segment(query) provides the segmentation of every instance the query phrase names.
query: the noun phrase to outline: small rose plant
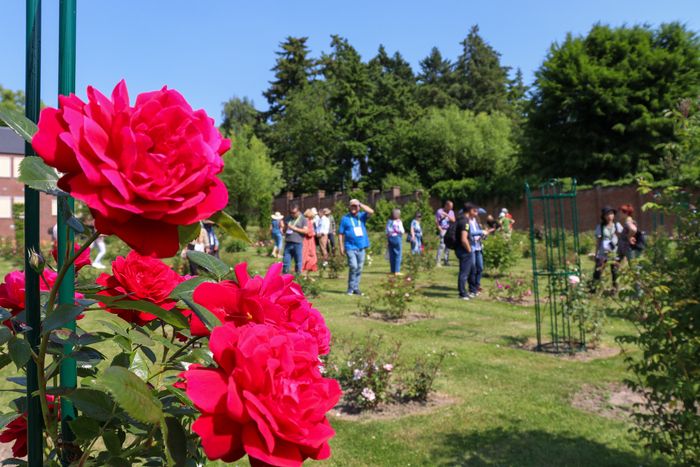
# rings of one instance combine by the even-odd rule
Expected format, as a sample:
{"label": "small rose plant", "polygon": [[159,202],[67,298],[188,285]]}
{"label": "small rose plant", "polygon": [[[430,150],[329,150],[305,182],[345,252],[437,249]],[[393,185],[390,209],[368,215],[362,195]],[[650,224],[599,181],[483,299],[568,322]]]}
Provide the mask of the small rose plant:
{"label": "small rose plant", "polygon": [[[330,352],[330,332],[321,313],[313,307],[291,275],[281,274],[281,264],[272,265],[265,275],[250,277],[245,263],[232,267],[207,254],[193,251],[186,254],[205,274],[192,277],[178,275],[163,259],[174,256],[199,233],[201,220],[211,219],[234,238],[248,241],[243,230],[222,209],[228,205],[228,190],[218,177],[231,142],[222,136],[204,110],[194,110],[179,92],[166,88],[138,95],[132,105],[124,80],[107,96],[89,86],[86,102],[74,95],[60,97],[59,108],[44,108],[33,137],[26,137],[38,155],[23,159],[20,180],[31,187],[60,197],[69,195],[88,206],[95,227],[86,227],[74,216],[66,222],[78,242],[66,252],[32,253],[32,268],[38,271],[42,320],[40,345],[30,347],[25,306],[27,290],[24,271],[12,271],[0,283],[0,366],[13,364],[23,373],[31,360],[37,366],[46,458],[55,465],[149,465],[159,458],[167,465],[202,465],[207,459],[235,462],[246,456],[253,466],[298,466],[308,459],[327,459],[330,455],[329,440],[335,435],[326,415],[342,396],[339,382],[324,375],[321,358]],[[133,250],[111,263],[111,273],[101,273],[94,283],[84,283],[68,272],[90,266],[89,246],[101,235],[116,235]],[[13,411],[1,415],[0,442],[11,443],[16,458],[27,455],[27,399],[22,396],[12,401]],[[77,361],[78,388],[58,389],[54,383],[66,358]],[[59,287],[66,281],[75,282],[75,296],[59,300]],[[99,349],[105,343],[118,347],[118,353],[107,358]],[[31,128],[31,121],[7,122],[13,128]],[[71,322],[84,316],[90,325],[71,327]],[[69,407],[68,430],[59,422]],[[58,255],[65,254],[58,267]]]}

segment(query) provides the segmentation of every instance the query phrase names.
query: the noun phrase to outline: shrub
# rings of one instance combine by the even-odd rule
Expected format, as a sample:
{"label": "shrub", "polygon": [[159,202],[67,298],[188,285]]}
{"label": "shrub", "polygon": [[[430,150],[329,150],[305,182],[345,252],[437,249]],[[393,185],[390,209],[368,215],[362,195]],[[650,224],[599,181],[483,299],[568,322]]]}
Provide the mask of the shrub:
{"label": "shrub", "polygon": [[319,279],[314,279],[300,274],[295,277],[295,281],[301,286],[302,290],[307,297],[311,298],[315,298],[321,295],[321,290],[322,290],[320,277]]}
{"label": "shrub", "polygon": [[497,279],[489,291],[489,296],[494,299],[500,301],[505,301],[511,303],[520,303],[525,300],[525,298],[532,295],[531,282],[520,276],[514,276],[510,275],[505,279]]}
{"label": "shrub", "polygon": [[347,268],[347,261],[345,257],[337,254],[335,255],[331,254],[328,258],[327,264],[321,266],[320,275],[325,274],[327,278],[332,279],[336,279],[340,277],[341,272]]}
{"label": "shrub", "polygon": [[643,256],[635,261],[632,267],[626,269],[621,281],[620,298],[622,314],[633,322],[638,332],[618,338],[620,342],[638,347],[642,351],[629,354],[626,359],[629,368],[636,378],[626,381],[630,387],[645,394],[645,400],[635,412],[636,430],[650,449],[671,456],[675,465],[700,465],[700,307],[698,303],[698,285],[700,281],[700,212],[689,207],[698,203],[685,192],[668,190],[650,207],[676,217],[676,244],[663,237],[649,242]]}
{"label": "shrub", "polygon": [[366,297],[358,302],[358,306],[362,315],[368,316],[374,313],[378,313],[388,320],[397,320],[403,318],[410,310],[411,303],[415,301],[417,295],[417,291],[414,279],[409,275],[402,276],[388,275],[386,279],[380,283],[380,285],[371,290]]}
{"label": "shrub", "polygon": [[403,373],[395,396],[397,400],[404,402],[414,401],[419,402],[426,402],[429,396],[434,390],[434,384],[439,370],[448,354],[446,350],[438,351],[433,351],[417,358],[411,367],[406,369]]}
{"label": "shrub", "polygon": [[491,274],[497,273],[501,275],[505,273],[517,263],[517,256],[514,247],[514,241],[503,235],[497,233],[488,237],[484,240],[483,247],[484,269]]}
{"label": "shrub", "polygon": [[247,251],[248,247],[248,243],[242,240],[227,237],[223,242],[224,246],[223,248],[225,252],[230,253],[234,253],[243,252]]}

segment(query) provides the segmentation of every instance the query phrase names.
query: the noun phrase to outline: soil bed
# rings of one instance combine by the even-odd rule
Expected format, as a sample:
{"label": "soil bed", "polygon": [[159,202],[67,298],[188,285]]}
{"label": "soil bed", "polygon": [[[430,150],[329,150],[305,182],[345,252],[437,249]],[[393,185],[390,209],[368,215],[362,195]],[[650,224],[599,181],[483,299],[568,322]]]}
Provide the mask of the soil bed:
{"label": "soil bed", "polygon": [[622,352],[620,347],[609,347],[602,345],[596,347],[585,351],[580,351],[568,352],[564,351],[556,352],[551,345],[543,344],[542,348],[538,350],[536,338],[529,338],[511,346],[515,348],[535,352],[546,355],[554,356],[565,360],[578,361],[584,362],[601,359],[610,358],[618,355]]}
{"label": "soil bed", "polygon": [[430,396],[427,402],[424,403],[418,402],[381,404],[376,410],[356,412],[351,410],[341,401],[329,414],[334,417],[342,420],[359,421],[390,420],[406,416],[427,414],[456,403],[457,399],[449,395],[437,392]]}
{"label": "soil bed", "polygon": [[[574,394],[571,400],[571,405],[578,409],[611,419],[631,422],[635,404],[643,404],[645,401],[644,395],[632,390],[622,383],[611,383],[603,387],[591,385],[584,385],[578,392]],[[635,410],[645,410],[641,407]]]}

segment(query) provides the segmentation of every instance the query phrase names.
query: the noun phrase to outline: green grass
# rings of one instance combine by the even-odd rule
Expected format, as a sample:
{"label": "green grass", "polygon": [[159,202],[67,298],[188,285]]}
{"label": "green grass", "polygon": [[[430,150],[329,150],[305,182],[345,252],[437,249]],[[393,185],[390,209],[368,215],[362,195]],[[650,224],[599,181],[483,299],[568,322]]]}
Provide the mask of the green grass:
{"label": "green grass", "polygon": [[[456,353],[446,360],[436,388],[458,400],[431,413],[379,421],[351,421],[331,418],[338,435],[331,442],[334,456],[325,464],[337,466],[514,465],[518,466],[661,465],[660,461],[646,457],[640,445],[629,432],[630,424],[587,413],[571,407],[569,398],[584,384],[603,384],[621,380],[626,376],[622,356],[586,362],[573,361],[509,347],[514,340],[535,337],[534,308],[491,301],[486,297],[466,302],[457,300],[456,287],[457,267],[438,268],[418,279],[430,299],[429,310],[434,318],[401,325],[363,318],[357,315],[357,297],[345,296],[346,278],[321,280],[322,294],[312,301],[323,313],[335,337],[360,337],[370,331],[381,333],[388,339],[401,341],[403,352],[418,353],[444,348]],[[368,290],[384,278],[389,269],[384,258],[376,258],[363,274],[362,288]],[[271,260],[249,252],[226,255],[228,261],[248,261],[251,270],[263,273]],[[607,325],[603,343],[613,347],[615,336],[632,329],[627,323],[613,317]],[[515,269],[523,274],[531,263],[522,259]],[[493,279],[486,278],[483,285],[486,290],[492,285]]]}
{"label": "green grass", "polygon": [[[429,299],[429,311],[434,318],[399,325],[357,316],[357,297],[345,296],[346,278],[321,280],[322,294],[312,302],[324,315],[335,337],[358,338],[371,331],[402,343],[402,351],[411,355],[443,348],[455,353],[446,359],[436,389],[453,397],[457,402],[429,413],[379,421],[330,419],[338,434],[331,442],[333,453],[331,459],[319,465],[338,466],[475,466],[498,465],[529,466],[612,466],[663,465],[662,461],[647,457],[629,430],[629,424],[580,411],[570,405],[570,397],[584,384],[600,385],[622,380],[626,374],[622,356],[588,362],[574,361],[512,348],[511,342],[535,337],[534,308],[491,301],[487,296],[467,302],[457,300],[456,287],[457,268],[451,265],[420,276],[419,281]],[[247,261],[251,272],[263,274],[272,260],[258,255],[252,247],[247,252],[223,255],[228,263]],[[384,257],[376,257],[363,275],[362,289],[369,290],[384,278],[389,269]],[[628,324],[613,317],[606,328],[603,344],[614,345],[614,337],[631,329]],[[523,259],[516,266],[517,273],[525,273],[530,263]],[[8,365],[2,376],[12,376],[15,369]],[[492,287],[493,279],[485,278],[484,290]]]}

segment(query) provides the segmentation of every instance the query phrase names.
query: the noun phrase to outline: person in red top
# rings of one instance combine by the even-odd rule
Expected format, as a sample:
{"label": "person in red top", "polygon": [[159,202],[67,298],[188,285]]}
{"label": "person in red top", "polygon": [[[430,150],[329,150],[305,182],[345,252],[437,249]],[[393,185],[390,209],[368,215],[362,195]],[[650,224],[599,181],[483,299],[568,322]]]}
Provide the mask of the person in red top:
{"label": "person in red top", "polygon": [[315,215],[311,209],[308,209],[303,213],[307,220],[308,229],[303,239],[302,246],[302,272],[307,278],[309,272],[317,271],[317,256],[314,224],[313,219]]}

